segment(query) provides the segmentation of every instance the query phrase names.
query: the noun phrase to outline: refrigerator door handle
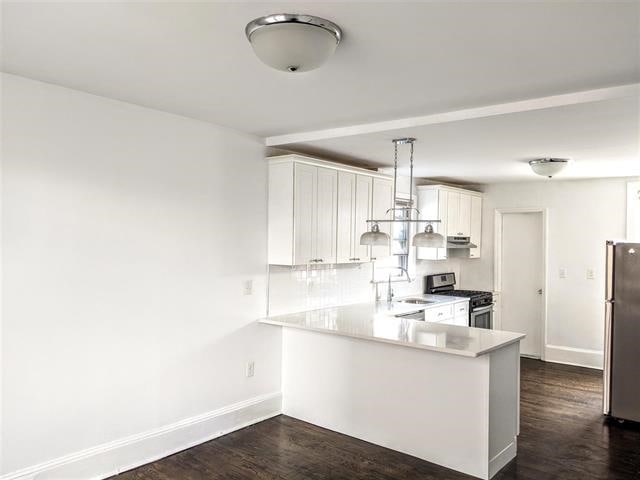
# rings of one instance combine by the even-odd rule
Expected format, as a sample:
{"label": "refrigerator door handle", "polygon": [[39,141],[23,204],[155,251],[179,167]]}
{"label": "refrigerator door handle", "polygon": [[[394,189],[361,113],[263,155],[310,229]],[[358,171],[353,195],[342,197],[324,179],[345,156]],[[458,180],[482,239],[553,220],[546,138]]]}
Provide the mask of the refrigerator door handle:
{"label": "refrigerator door handle", "polygon": [[605,338],[604,353],[603,384],[603,412],[606,416],[610,414],[611,394],[611,362],[612,340],[612,319],[613,301],[607,301],[605,304],[605,329],[604,336]]}

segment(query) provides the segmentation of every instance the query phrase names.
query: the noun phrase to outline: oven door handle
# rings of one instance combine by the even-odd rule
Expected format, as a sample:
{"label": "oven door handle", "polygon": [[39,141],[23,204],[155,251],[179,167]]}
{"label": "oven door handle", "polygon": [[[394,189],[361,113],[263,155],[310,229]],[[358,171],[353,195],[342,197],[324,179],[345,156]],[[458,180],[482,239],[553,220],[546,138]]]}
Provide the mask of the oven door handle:
{"label": "oven door handle", "polygon": [[492,304],[485,307],[480,308],[471,310],[471,313],[474,314],[480,314],[484,313],[493,309],[493,304]]}

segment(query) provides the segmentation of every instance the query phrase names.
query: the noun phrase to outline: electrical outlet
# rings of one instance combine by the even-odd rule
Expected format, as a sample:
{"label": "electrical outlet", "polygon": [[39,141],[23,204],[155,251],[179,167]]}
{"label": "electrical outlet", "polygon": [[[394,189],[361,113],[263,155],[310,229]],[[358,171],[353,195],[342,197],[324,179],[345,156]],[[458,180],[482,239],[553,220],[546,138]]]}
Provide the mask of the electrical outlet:
{"label": "electrical outlet", "polygon": [[590,268],[589,267],[586,271],[586,278],[589,280],[594,280],[595,278],[595,273],[594,269]]}
{"label": "electrical outlet", "polygon": [[560,268],[559,271],[559,278],[564,279],[568,278],[567,277],[567,269],[565,268]]}
{"label": "electrical outlet", "polygon": [[243,282],[243,294],[246,295],[252,295],[253,284],[252,280],[247,280]]}
{"label": "electrical outlet", "polygon": [[253,377],[255,372],[255,362],[253,361],[249,361],[246,365],[246,377]]}

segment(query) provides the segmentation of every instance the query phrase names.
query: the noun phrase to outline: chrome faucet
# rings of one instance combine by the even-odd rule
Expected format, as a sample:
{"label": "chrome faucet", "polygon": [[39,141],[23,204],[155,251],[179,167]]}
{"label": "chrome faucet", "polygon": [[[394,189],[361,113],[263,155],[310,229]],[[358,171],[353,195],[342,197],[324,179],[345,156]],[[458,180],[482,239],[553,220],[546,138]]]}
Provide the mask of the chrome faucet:
{"label": "chrome faucet", "polygon": [[[389,273],[388,280],[387,299],[387,303],[392,303],[393,298],[394,294],[391,284],[391,277],[392,277],[391,273]],[[408,270],[405,268],[400,266],[396,266],[392,268],[395,268],[400,270],[406,275],[407,279],[407,282],[411,283],[411,279]]]}
{"label": "chrome faucet", "polygon": [[387,303],[392,303],[392,300],[394,295],[393,290],[391,284],[391,274],[390,272],[388,279],[387,299]]}

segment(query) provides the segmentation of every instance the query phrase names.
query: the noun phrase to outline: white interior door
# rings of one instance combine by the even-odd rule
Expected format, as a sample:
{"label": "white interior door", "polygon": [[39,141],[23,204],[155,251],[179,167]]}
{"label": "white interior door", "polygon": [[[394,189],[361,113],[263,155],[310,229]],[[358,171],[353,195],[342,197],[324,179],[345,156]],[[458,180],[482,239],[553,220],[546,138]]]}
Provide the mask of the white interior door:
{"label": "white interior door", "polygon": [[501,330],[525,333],[527,337],[520,343],[520,351],[522,355],[540,358],[542,353],[543,261],[543,235],[542,212],[530,213],[503,213],[502,218],[502,247],[501,300],[502,304],[501,317]]}

